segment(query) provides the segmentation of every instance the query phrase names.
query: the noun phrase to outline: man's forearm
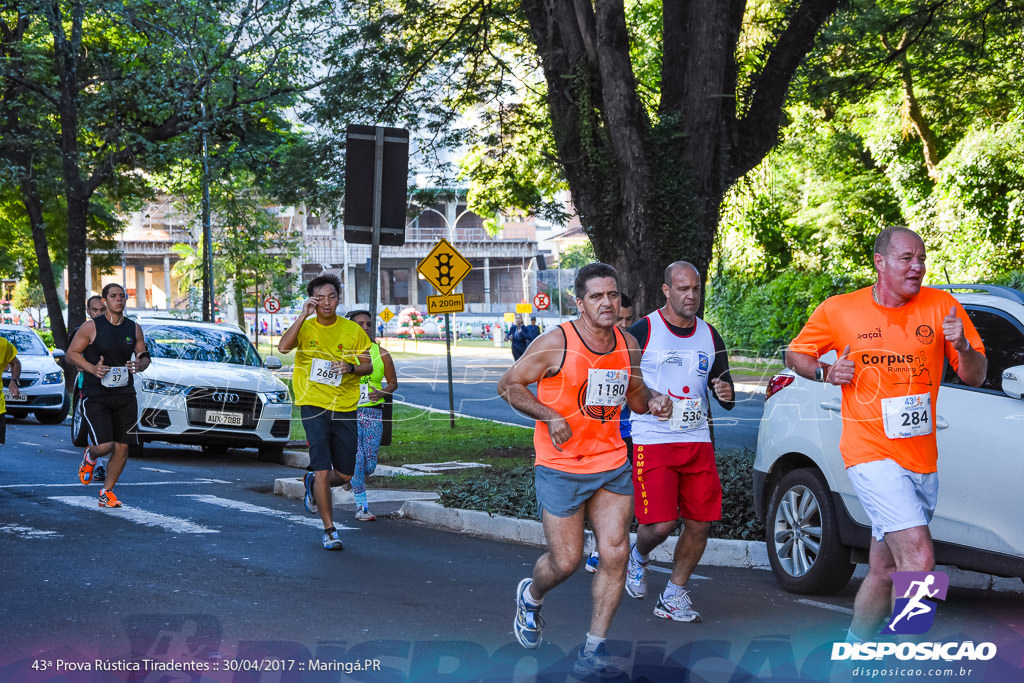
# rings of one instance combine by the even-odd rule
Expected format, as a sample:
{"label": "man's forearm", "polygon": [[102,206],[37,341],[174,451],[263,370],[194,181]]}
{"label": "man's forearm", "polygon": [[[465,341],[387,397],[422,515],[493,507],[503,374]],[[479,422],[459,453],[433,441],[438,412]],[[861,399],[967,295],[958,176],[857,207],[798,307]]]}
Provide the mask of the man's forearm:
{"label": "man's forearm", "polygon": [[547,421],[561,417],[559,413],[543,404],[526,388],[520,385],[513,384],[505,389],[501,396],[516,410],[536,420]]}
{"label": "man's forearm", "polygon": [[967,350],[959,351],[959,362],[958,375],[962,381],[969,385],[977,387],[981,385],[984,381],[987,370],[987,359],[985,355],[977,351],[972,347],[968,346]]}

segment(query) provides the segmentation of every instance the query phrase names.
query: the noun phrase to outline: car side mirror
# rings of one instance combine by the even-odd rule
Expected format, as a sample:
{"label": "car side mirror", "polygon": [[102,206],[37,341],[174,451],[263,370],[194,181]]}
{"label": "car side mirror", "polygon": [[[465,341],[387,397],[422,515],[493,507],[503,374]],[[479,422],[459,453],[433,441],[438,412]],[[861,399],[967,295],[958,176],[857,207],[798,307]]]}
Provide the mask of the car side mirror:
{"label": "car side mirror", "polygon": [[265,359],[265,368],[272,370],[277,370],[281,368],[283,364],[279,357],[271,356]]}
{"label": "car side mirror", "polygon": [[1001,387],[1004,393],[1013,398],[1020,399],[1024,396],[1024,364],[1018,366],[1014,366],[1003,371]]}
{"label": "car side mirror", "polygon": [[56,349],[51,352],[52,357],[57,360],[62,360],[65,356],[65,351],[60,349]]}

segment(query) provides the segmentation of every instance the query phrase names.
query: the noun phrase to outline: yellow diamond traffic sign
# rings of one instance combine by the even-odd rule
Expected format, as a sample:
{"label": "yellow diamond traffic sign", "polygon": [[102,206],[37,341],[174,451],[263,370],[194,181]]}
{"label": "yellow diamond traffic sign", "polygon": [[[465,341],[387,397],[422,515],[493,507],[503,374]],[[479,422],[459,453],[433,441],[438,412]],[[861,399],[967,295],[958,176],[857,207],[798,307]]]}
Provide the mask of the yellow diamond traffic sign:
{"label": "yellow diamond traffic sign", "polygon": [[385,307],[378,315],[385,323],[389,322],[394,316],[394,314],[389,308]]}
{"label": "yellow diamond traffic sign", "polygon": [[472,267],[468,261],[445,239],[441,239],[424,260],[418,264],[417,269],[442,295],[449,294],[470,271]]}

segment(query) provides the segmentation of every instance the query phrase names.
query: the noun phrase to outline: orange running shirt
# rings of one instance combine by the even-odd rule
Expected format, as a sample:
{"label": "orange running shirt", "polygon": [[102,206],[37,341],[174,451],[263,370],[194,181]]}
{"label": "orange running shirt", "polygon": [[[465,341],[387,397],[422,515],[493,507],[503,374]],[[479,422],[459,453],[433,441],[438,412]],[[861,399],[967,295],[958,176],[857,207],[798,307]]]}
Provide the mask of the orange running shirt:
{"label": "orange running shirt", "polygon": [[570,439],[557,450],[552,443],[546,422],[537,421],[534,439],[536,463],[556,470],[577,474],[587,474],[608,471],[621,467],[626,462],[626,447],[619,430],[619,415],[621,406],[587,404],[589,378],[591,369],[624,372],[628,383],[631,364],[625,340],[620,330],[614,327],[615,345],[611,351],[603,354],[592,351],[585,343],[571,321],[558,325],[566,340],[566,352],[560,369],[554,376],[542,378],[537,384],[537,396],[539,401],[565,417],[572,432]]}
{"label": "orange running shirt", "polygon": [[[871,287],[832,297],[818,306],[789,348],[818,358],[831,349],[840,354],[848,343],[852,349],[848,358],[856,364],[853,382],[842,387],[842,413],[843,423],[840,449],[846,467],[888,458],[910,471],[926,473],[936,472],[937,454],[934,423],[936,402],[944,367],[944,359],[948,359],[954,370],[958,369],[958,353],[944,340],[942,322],[953,306],[963,323],[965,338],[975,350],[984,353],[981,339],[962,306],[946,291],[925,287],[907,304],[898,308],[886,308],[874,302]],[[882,413],[882,399],[926,394],[930,394],[932,433],[902,438],[889,438],[886,434]]]}

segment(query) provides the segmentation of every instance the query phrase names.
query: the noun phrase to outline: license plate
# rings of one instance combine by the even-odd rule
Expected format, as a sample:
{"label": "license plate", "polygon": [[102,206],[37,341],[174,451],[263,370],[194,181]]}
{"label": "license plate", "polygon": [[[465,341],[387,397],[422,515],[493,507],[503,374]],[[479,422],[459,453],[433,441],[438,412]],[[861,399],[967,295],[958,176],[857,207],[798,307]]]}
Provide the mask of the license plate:
{"label": "license plate", "polygon": [[6,402],[17,403],[22,403],[28,401],[28,397],[22,392],[18,398],[13,398],[7,389],[3,389],[3,395]]}
{"label": "license plate", "polygon": [[212,411],[207,410],[205,416],[205,421],[209,424],[216,424],[232,426],[241,426],[243,423],[243,414],[230,412]]}

